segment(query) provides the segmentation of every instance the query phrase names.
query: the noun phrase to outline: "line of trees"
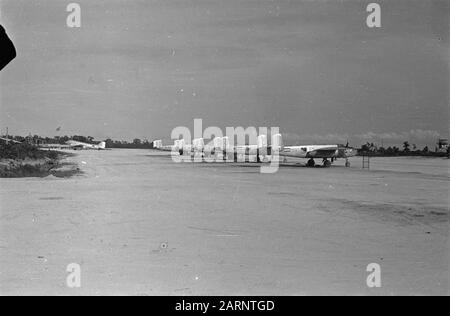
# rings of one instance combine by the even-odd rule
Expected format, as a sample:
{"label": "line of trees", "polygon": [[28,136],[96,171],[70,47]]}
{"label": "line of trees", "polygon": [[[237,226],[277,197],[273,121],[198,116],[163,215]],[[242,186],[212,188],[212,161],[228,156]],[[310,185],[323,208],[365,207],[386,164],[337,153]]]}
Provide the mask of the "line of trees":
{"label": "line of trees", "polygon": [[426,146],[420,149],[414,144],[411,145],[408,141],[404,141],[401,148],[394,146],[390,146],[386,148],[382,146],[379,147],[372,143],[367,142],[366,144],[362,145],[358,152],[362,155],[385,156],[445,156],[450,154],[450,147],[447,148],[447,152],[438,152],[437,148],[433,151],[430,150],[428,146]]}
{"label": "line of trees", "polygon": [[106,142],[106,147],[109,148],[118,148],[139,149],[152,149],[153,147],[153,143],[147,140],[143,140],[135,138],[132,142],[122,141],[115,141],[111,139],[108,139],[104,142]]}

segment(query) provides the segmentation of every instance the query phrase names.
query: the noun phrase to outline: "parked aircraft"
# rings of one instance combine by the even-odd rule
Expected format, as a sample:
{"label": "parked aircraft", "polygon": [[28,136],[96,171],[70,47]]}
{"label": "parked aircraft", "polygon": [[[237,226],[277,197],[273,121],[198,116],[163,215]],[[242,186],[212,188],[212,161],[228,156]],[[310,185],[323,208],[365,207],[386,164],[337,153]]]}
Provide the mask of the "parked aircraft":
{"label": "parked aircraft", "polygon": [[96,144],[90,144],[82,142],[71,140],[70,140],[65,143],[68,145],[69,145],[70,149],[77,150],[105,150],[106,148],[106,142],[103,142],[103,141]]}
{"label": "parked aircraft", "polygon": [[348,146],[348,144],[344,146],[342,145],[311,145],[289,146],[284,146],[283,143],[281,134],[273,136],[276,138],[280,148],[279,155],[285,158],[284,160],[286,161],[287,157],[304,158],[308,159],[306,166],[310,167],[314,167],[316,163],[314,159],[322,159],[323,167],[330,167],[333,162],[338,158],[342,158],[346,159],[346,166],[350,168],[350,163],[348,159],[349,158],[354,156],[358,153],[356,149]]}
{"label": "parked aircraft", "polygon": [[174,145],[163,145],[162,140],[157,140],[153,141],[153,148],[159,150],[163,151],[167,151],[171,152],[174,151],[178,151],[178,149],[177,149],[179,145],[178,144],[179,140],[175,140]]}
{"label": "parked aircraft", "polygon": [[192,145],[186,144],[185,140],[175,140],[174,145],[167,146],[163,146],[160,140],[154,142],[154,148],[167,151],[177,152],[181,155],[194,155],[194,157],[206,157],[207,155],[214,156],[218,159],[237,161],[245,161],[245,157],[254,157],[257,162],[263,162],[273,158],[275,150],[281,158],[286,162],[288,157],[308,159],[306,166],[313,167],[317,164],[314,159],[322,159],[323,167],[330,167],[333,162],[338,158],[342,158],[346,159],[346,167],[350,166],[348,158],[356,155],[357,150],[347,145],[312,145],[290,146],[284,146],[281,133],[272,136],[272,142],[269,147],[266,135],[260,135],[257,140],[258,144],[252,145],[230,146],[228,137],[217,137],[212,141],[213,145],[205,145],[202,138],[192,140]]}
{"label": "parked aircraft", "polygon": [[106,143],[104,142],[100,142],[96,144],[90,144],[82,142],[72,140],[68,140],[65,144],[43,144],[39,145],[39,148],[44,149],[58,149],[79,150],[105,150],[106,148]]}

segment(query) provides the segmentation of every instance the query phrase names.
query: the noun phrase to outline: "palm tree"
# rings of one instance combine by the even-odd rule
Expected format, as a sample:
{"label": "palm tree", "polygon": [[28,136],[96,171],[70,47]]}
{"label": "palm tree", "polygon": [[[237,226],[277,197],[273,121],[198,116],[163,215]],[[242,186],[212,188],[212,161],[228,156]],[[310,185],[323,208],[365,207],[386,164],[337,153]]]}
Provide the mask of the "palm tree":
{"label": "palm tree", "polygon": [[408,152],[410,151],[409,149],[410,145],[408,141],[407,141],[403,142],[403,144],[404,152]]}

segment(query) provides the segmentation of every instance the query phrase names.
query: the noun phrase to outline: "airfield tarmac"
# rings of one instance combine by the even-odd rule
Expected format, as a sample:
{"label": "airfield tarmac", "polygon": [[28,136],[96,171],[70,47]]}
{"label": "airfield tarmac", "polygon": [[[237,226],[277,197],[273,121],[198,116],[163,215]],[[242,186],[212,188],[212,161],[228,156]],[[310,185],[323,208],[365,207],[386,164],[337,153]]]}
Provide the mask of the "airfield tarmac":
{"label": "airfield tarmac", "polygon": [[[80,151],[68,160],[79,164],[83,174],[63,179],[53,178],[0,179],[0,294],[81,295],[256,295],[353,294],[357,295],[406,294],[449,294],[449,216],[450,160],[426,158],[372,158],[370,171],[361,169],[361,158],[352,158],[352,168],[344,168],[342,159],[332,168],[305,168],[292,163],[282,166],[277,174],[260,174],[257,164],[174,164],[165,153],[142,150],[114,150],[110,151]],[[81,287],[74,289],[66,287],[66,266],[77,262],[81,267]],[[366,266],[377,262],[381,268],[382,288],[368,288]]]}

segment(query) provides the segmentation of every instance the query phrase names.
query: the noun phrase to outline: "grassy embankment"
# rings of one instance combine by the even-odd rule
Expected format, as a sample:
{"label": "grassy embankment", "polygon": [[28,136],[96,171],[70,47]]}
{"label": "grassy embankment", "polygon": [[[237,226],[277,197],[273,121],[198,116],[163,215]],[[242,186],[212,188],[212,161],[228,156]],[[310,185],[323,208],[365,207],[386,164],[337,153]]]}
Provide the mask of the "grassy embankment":
{"label": "grassy embankment", "polygon": [[36,146],[24,143],[16,144],[18,143],[0,143],[0,178],[38,177],[45,177],[51,175],[58,177],[66,177],[71,176],[77,173],[78,169],[71,165],[66,163],[63,163],[62,160],[70,155],[65,153],[54,151],[46,151],[38,149]]}

